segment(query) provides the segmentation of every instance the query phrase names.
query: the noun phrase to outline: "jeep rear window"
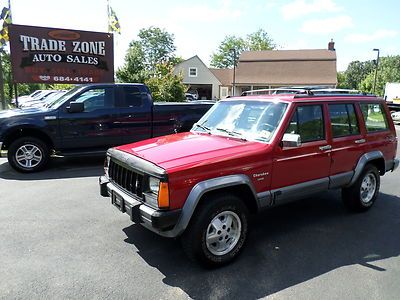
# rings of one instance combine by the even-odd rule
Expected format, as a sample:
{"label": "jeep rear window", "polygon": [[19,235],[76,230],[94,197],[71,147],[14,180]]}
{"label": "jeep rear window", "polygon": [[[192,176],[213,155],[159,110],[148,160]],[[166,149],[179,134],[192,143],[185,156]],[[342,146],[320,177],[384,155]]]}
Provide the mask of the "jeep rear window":
{"label": "jeep rear window", "polygon": [[354,106],[353,104],[329,104],[329,112],[331,123],[332,134],[334,138],[358,134],[360,133]]}
{"label": "jeep rear window", "polygon": [[383,108],[382,104],[376,103],[370,103],[366,104],[364,103],[360,105],[362,111],[367,132],[373,132],[386,130],[389,128],[387,119],[385,114]]}
{"label": "jeep rear window", "polygon": [[194,126],[192,130],[200,132],[206,132],[217,135],[236,137],[249,140],[265,142],[269,142],[279,125],[287,107],[287,103],[266,101],[246,100],[228,101],[221,101],[214,105]]}

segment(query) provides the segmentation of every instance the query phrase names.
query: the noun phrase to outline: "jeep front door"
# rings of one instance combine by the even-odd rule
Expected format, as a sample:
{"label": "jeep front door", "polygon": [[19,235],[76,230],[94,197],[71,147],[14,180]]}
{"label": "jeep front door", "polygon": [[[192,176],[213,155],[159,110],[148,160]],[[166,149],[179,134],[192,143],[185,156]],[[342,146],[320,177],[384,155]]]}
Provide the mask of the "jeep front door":
{"label": "jeep front door", "polygon": [[295,107],[290,122],[286,125],[286,129],[285,133],[296,134],[300,135],[301,141],[301,145],[297,147],[284,147],[282,143],[275,148],[273,161],[272,182],[271,187],[274,200],[277,203],[283,203],[317,191],[327,189],[329,183],[330,157],[330,146],[327,139],[324,108],[323,104],[302,104]]}

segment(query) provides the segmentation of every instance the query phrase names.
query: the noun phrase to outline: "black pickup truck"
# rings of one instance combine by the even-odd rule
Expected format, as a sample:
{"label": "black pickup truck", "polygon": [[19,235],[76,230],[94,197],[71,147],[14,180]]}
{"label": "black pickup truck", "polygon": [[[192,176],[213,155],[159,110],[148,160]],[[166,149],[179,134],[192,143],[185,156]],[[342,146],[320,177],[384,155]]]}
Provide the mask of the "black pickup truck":
{"label": "black pickup truck", "polygon": [[104,154],[105,150],[112,146],[129,143],[153,137],[190,130],[193,124],[212,106],[212,102],[180,103],[153,103],[150,91],[144,84],[93,84],[74,88],[60,98],[41,108],[15,109],[0,112],[0,157],[7,157],[11,166],[19,172],[34,172],[44,168],[51,155],[74,156]]}

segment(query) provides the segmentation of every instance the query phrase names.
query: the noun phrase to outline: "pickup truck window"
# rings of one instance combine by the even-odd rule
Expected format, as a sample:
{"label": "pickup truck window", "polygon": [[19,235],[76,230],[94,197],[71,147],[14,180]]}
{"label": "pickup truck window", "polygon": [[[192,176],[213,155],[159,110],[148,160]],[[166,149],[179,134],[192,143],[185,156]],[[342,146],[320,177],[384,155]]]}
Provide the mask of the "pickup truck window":
{"label": "pickup truck window", "polygon": [[321,105],[305,105],[297,107],[297,108],[294,114],[285,133],[300,134],[302,143],[307,142],[322,140],[325,138],[323,113]]}
{"label": "pickup truck window", "polygon": [[339,137],[354,135],[360,133],[355,111],[353,104],[329,104],[329,111],[331,122],[332,134],[334,138]]}
{"label": "pickup truck window", "polygon": [[277,128],[287,107],[287,103],[278,103],[265,101],[240,100],[236,101],[221,101],[214,105],[196,124],[193,129],[195,131],[206,132],[218,135],[232,136],[248,140],[254,140],[264,142],[269,142]]}
{"label": "pickup truck window", "polygon": [[369,103],[367,104],[362,104],[360,105],[363,115],[365,123],[366,128],[369,133],[372,132],[380,131],[384,130],[388,130],[389,128],[385,113],[383,112],[383,108],[381,104],[377,103]]}
{"label": "pickup truck window", "polygon": [[143,97],[144,95],[140,92],[139,88],[135,87],[123,87],[124,93],[124,106],[127,107],[139,107],[143,106],[144,100],[143,102]]}
{"label": "pickup truck window", "polygon": [[84,102],[84,111],[87,112],[93,111],[98,109],[109,108],[114,108],[114,92],[113,88],[97,88],[95,89],[91,89],[79,95],[75,102]]}

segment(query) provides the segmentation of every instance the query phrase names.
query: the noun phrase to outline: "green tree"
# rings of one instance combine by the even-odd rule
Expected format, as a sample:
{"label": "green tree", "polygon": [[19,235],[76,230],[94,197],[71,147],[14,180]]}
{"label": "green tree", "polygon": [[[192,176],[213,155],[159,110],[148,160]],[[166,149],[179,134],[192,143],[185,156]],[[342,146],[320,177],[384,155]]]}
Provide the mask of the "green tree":
{"label": "green tree", "polygon": [[144,64],[145,57],[143,49],[139,41],[132,41],[129,46],[129,48],[125,57],[125,63],[122,67],[117,70],[116,74],[118,81],[123,82],[131,82],[144,83],[145,78],[147,77],[147,73],[145,67],[145,62]]}
{"label": "green tree", "polygon": [[[12,73],[11,62],[9,53],[3,51],[0,53],[3,72],[4,89],[4,93],[7,107],[9,106],[12,98],[15,98],[15,86],[12,80]],[[28,84],[24,83],[18,83],[17,88],[18,96],[25,95],[29,94],[38,89],[47,89],[48,87],[47,85],[38,83],[32,83]]]}
{"label": "green tree", "polygon": [[[212,54],[211,59],[211,66],[217,68],[229,68],[233,67],[235,61],[235,65],[242,51],[252,51],[271,50],[276,49],[276,45],[272,38],[269,36],[267,32],[260,28],[259,30],[246,36],[246,38],[238,37],[231,35],[226,36],[219,46],[216,52]],[[234,53],[236,53],[236,57],[234,59]]]}
{"label": "green tree", "polygon": [[177,75],[173,73],[173,63],[161,63],[156,66],[156,76],[150,77],[144,81],[152,93],[152,97],[154,101],[165,101],[169,102],[182,101],[186,98],[185,97],[186,86],[182,83],[183,77],[181,74]]}
{"label": "green tree", "polygon": [[345,83],[346,77],[345,72],[337,72],[337,79],[338,85],[337,83],[337,88],[348,88]]}
{"label": "green tree", "polygon": [[131,41],[125,57],[125,64],[117,70],[116,74],[118,81],[125,82],[136,82],[143,83],[148,76],[153,76],[156,72],[156,66],[159,64],[177,60],[174,54],[176,48],[174,44],[174,36],[171,34],[157,27],[150,27],[139,30],[138,39]]}
{"label": "green tree", "polygon": [[375,69],[375,65],[373,61],[367,61],[363,62],[357,61],[352,61],[348,66],[347,70],[345,72],[345,77],[344,86],[345,88],[354,89],[360,89],[360,85],[363,80]]}
{"label": "green tree", "polygon": [[[375,93],[380,96],[383,96],[386,83],[389,82],[400,82],[400,55],[392,56],[382,57],[379,62],[376,83]],[[364,92],[372,93],[374,84],[375,76],[375,69],[373,69],[362,81],[360,85],[360,89]]]}
{"label": "green tree", "polygon": [[234,63],[234,51],[236,51],[236,59],[238,58],[241,52],[247,50],[246,41],[242,38],[234,36],[226,36],[219,46],[217,52],[212,54],[210,63],[212,67],[217,68],[226,68],[233,67]]}

